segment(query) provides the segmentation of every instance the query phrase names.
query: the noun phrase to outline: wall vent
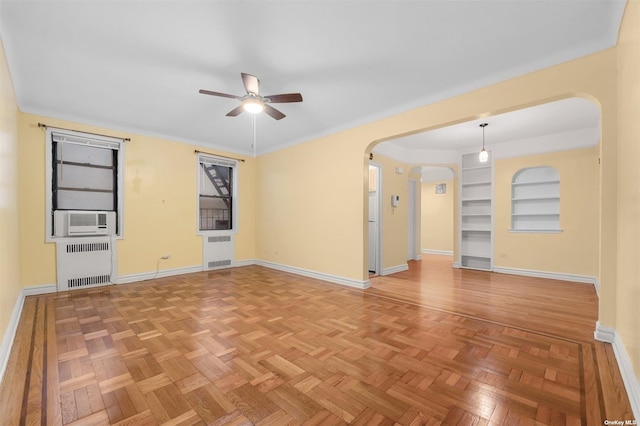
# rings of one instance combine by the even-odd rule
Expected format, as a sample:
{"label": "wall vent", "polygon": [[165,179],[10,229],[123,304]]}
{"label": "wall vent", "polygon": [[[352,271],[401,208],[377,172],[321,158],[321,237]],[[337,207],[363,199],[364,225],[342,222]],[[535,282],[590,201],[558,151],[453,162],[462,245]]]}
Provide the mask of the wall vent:
{"label": "wall vent", "polygon": [[92,286],[108,283],[110,282],[110,275],[100,275],[102,276],[87,277],[71,279],[67,281],[68,288],[72,288]]}
{"label": "wall vent", "polygon": [[100,243],[70,243],[66,245],[67,253],[79,253],[84,252],[105,251],[110,250],[110,242],[102,242]]}
{"label": "wall vent", "polygon": [[203,269],[208,270],[229,267],[233,266],[235,251],[235,243],[234,235],[218,235],[214,236],[207,236],[203,237]]}
{"label": "wall vent", "polygon": [[208,241],[209,243],[224,242],[230,242],[231,240],[231,236],[227,235],[225,236],[210,236],[208,237]]}
{"label": "wall vent", "polygon": [[208,266],[210,269],[213,268],[221,267],[226,266],[231,266],[231,260],[230,259],[226,260],[212,261],[208,262]]}
{"label": "wall vent", "polygon": [[108,285],[115,280],[111,271],[115,271],[115,246],[109,237],[92,237],[90,238],[82,238],[82,242],[70,241],[57,241],[57,286],[59,291]]}

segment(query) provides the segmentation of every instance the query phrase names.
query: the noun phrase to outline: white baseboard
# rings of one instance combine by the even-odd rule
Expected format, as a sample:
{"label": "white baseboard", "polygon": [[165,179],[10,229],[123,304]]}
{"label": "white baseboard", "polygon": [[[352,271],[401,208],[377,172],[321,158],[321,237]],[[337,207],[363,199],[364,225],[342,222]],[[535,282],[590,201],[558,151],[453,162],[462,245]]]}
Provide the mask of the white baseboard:
{"label": "white baseboard", "polygon": [[601,325],[598,320],[594,334],[596,340],[612,344],[615,356],[632,409],[635,418],[640,420],[640,384],[635,375],[632,364],[629,358],[625,347],[615,328],[608,327]]}
{"label": "white baseboard", "polygon": [[572,274],[550,272],[515,268],[499,267],[493,266],[493,272],[516,275],[551,279],[589,284],[593,285],[597,293],[599,294],[599,282],[596,277]]}
{"label": "white baseboard", "polygon": [[47,285],[32,286],[21,289],[25,296],[37,295],[53,293],[57,292],[57,284],[45,284]]}
{"label": "white baseboard", "polygon": [[280,264],[272,262],[260,260],[255,260],[254,264],[272,269],[278,270],[324,281],[356,288],[361,289],[369,288],[370,284],[369,280],[361,281],[329,274],[309,270]]}
{"label": "white baseboard", "polygon": [[406,271],[409,269],[408,264],[404,263],[406,264],[397,265],[392,267],[384,268],[381,275],[385,276],[388,275],[400,272]]}
{"label": "white baseboard", "polygon": [[13,345],[25,299],[27,296],[51,293],[57,292],[57,288],[56,284],[50,284],[23,288],[20,292],[14,305],[5,333],[4,337],[0,346],[0,382],[2,381],[7,367],[11,350]]}
{"label": "white baseboard", "polygon": [[233,266],[236,267],[246,266],[255,265],[257,264],[255,259],[244,259],[246,260],[235,261]]}
{"label": "white baseboard", "polygon": [[119,276],[115,282],[115,284],[123,284],[130,283],[152,279],[199,272],[203,271],[202,265],[195,266],[171,269],[167,269],[151,272],[137,273]]}
{"label": "white baseboard", "polygon": [[456,269],[460,269],[461,267],[461,266],[460,262],[452,262],[452,268]]}
{"label": "white baseboard", "polygon": [[446,255],[452,256],[453,255],[453,251],[443,250],[422,249],[421,249],[421,253],[427,254]]}

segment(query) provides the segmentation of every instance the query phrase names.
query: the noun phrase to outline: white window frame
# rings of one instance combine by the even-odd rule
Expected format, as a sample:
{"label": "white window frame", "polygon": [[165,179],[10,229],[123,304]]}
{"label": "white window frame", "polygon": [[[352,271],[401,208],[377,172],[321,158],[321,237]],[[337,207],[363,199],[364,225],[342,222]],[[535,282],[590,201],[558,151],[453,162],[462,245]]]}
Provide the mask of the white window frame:
{"label": "white window frame", "polygon": [[45,242],[53,242],[75,237],[59,237],[53,236],[53,194],[52,190],[53,170],[53,159],[52,155],[53,139],[53,134],[60,138],[66,143],[76,143],[78,144],[118,150],[117,175],[117,234],[113,236],[117,239],[124,239],[124,167],[125,163],[124,158],[124,139],[70,130],[51,127],[46,127],[45,175],[46,180],[45,197]]}
{"label": "white window frame", "polygon": [[[199,153],[196,157],[196,177],[197,181],[196,194],[196,234],[204,236],[237,234],[239,232],[238,213],[238,187],[239,161],[224,157],[215,156],[210,154]],[[232,199],[231,215],[232,227],[228,230],[200,230],[200,196],[201,180],[200,163],[206,163],[219,165],[233,168],[232,191],[231,197]]]}

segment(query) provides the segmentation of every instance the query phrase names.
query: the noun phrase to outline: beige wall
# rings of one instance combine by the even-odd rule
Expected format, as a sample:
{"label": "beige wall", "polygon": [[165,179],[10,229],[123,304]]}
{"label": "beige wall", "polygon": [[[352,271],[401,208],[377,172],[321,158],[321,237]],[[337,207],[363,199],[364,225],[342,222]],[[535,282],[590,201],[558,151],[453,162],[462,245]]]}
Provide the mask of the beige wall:
{"label": "beige wall", "polygon": [[16,301],[21,290],[21,285],[19,265],[19,250],[20,246],[19,237],[18,174],[18,136],[17,123],[18,107],[11,78],[9,72],[2,43],[0,41],[0,337],[1,341],[8,337],[6,333]]}
{"label": "beige wall", "polygon": [[[598,207],[599,203],[598,180],[598,148],[583,149],[506,159],[494,160],[494,267],[500,267],[571,274],[592,277],[598,277]],[[550,166],[555,168],[560,176],[560,233],[511,233],[511,184],[514,174],[520,169],[538,166]]]}
{"label": "beige wall", "polygon": [[[186,144],[114,131],[51,118],[19,113],[20,194],[21,270],[23,287],[56,283],[55,244],[45,242],[45,132],[37,125],[39,121],[51,126],[132,139],[125,143],[124,238],[117,243],[118,276],[155,272],[161,255],[170,254],[171,258],[160,263],[161,270],[202,266],[202,239],[196,233],[197,194],[196,179],[197,170],[195,149],[226,155],[222,153]],[[254,160],[246,157],[246,162],[239,164],[239,232],[236,236],[236,260],[254,259],[255,207],[255,187]],[[33,268],[31,261],[38,258],[39,268]]]}
{"label": "beige wall", "polygon": [[[617,207],[618,230],[617,285],[614,302],[601,306],[601,322],[606,315],[606,325],[615,326],[632,362],[636,377],[640,382],[640,321],[637,314],[640,304],[640,123],[640,2],[630,0],[627,4],[618,42],[619,85],[618,89],[619,103],[619,133],[620,154],[618,180],[619,195]],[[603,191],[611,190],[607,185]]]}
{"label": "beige wall", "polygon": [[[421,189],[422,194],[421,213],[422,230],[421,237],[421,246],[422,250],[440,251],[453,252],[455,236],[454,231],[454,216],[455,192],[454,179],[434,182],[422,182]],[[442,183],[446,184],[446,194],[435,194],[435,186]]]}

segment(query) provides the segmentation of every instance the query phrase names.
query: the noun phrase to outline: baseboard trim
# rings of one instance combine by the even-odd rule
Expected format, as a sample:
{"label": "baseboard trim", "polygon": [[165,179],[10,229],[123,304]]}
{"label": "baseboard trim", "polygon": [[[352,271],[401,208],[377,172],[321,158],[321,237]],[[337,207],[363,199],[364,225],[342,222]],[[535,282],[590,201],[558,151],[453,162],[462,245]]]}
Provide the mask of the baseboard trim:
{"label": "baseboard trim", "polygon": [[596,277],[572,274],[559,273],[543,271],[522,269],[515,268],[499,267],[494,266],[493,271],[497,273],[543,278],[584,283],[593,285],[597,293],[599,293],[599,283]]}
{"label": "baseboard trim", "polygon": [[598,320],[594,334],[594,338],[599,341],[612,344],[616,359],[630,403],[635,419],[640,419],[640,384],[635,375],[632,364],[629,358],[625,347],[615,328],[603,326]]}
{"label": "baseboard trim", "polygon": [[159,278],[192,273],[204,271],[202,265],[195,266],[161,270],[154,272],[137,273],[119,276],[117,280],[115,280],[114,284],[124,284]]}
{"label": "baseboard trim", "polygon": [[443,250],[422,249],[421,249],[421,253],[426,254],[446,255],[453,256],[453,251]]}
{"label": "baseboard trim", "polygon": [[246,260],[235,261],[233,267],[238,267],[247,266],[256,265],[256,260],[254,259],[244,259]]}
{"label": "baseboard trim", "polygon": [[0,383],[3,379],[8,365],[9,358],[19,324],[19,322],[25,299],[28,296],[52,293],[54,293],[58,290],[56,284],[49,284],[47,285],[34,286],[23,288],[18,295],[8,323],[4,337],[0,346]]}
{"label": "baseboard trim", "polygon": [[44,285],[34,286],[23,288],[22,292],[24,293],[24,296],[39,295],[53,293],[57,292],[57,284],[48,284]]}
{"label": "baseboard trim", "polygon": [[369,288],[370,284],[369,280],[361,281],[352,279],[305,269],[261,260],[256,260],[253,264],[281,271],[286,272],[333,283],[361,289]]}
{"label": "baseboard trim", "polygon": [[392,267],[382,269],[382,275],[384,276],[400,272],[406,271],[409,269],[408,264],[404,263],[406,264],[397,265]]}
{"label": "baseboard trim", "polygon": [[452,268],[456,269],[460,269],[461,267],[461,266],[460,262],[452,262]]}

